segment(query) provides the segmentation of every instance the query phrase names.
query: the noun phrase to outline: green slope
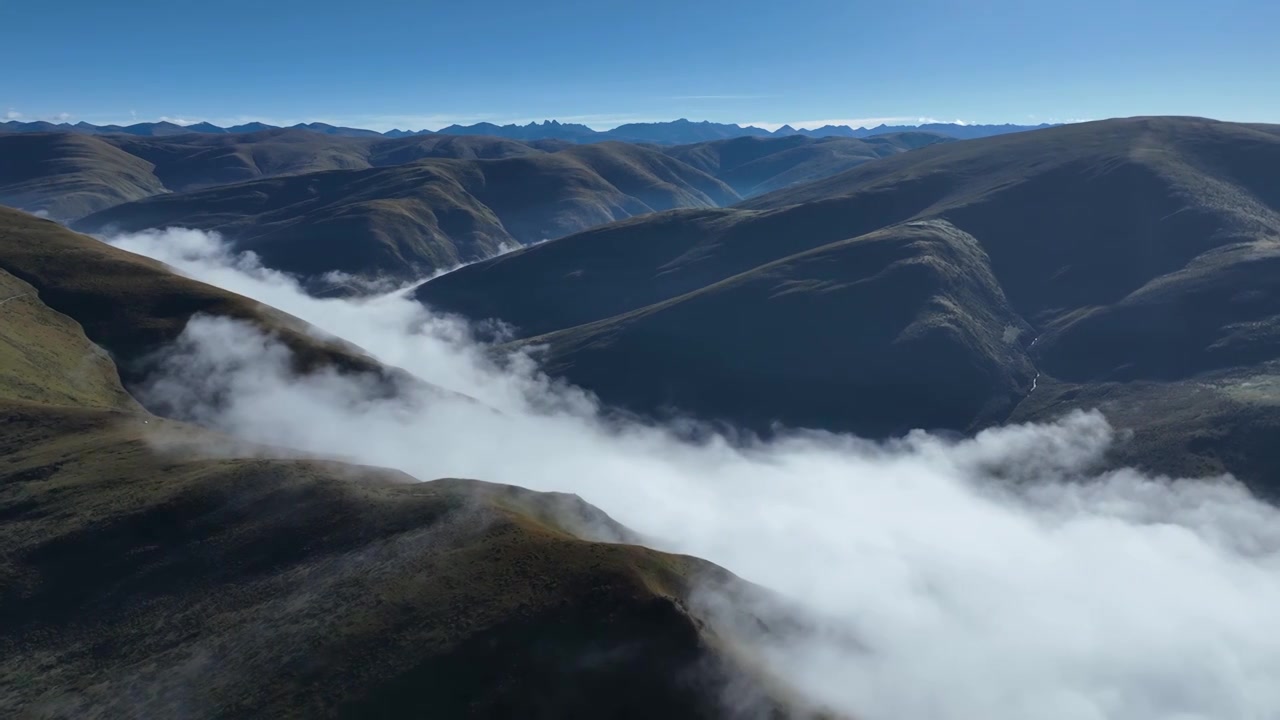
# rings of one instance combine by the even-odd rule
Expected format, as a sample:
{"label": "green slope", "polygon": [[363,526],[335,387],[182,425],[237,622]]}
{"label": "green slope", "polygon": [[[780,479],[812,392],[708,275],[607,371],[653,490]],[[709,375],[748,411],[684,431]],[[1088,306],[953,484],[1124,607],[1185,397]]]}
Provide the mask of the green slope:
{"label": "green slope", "polygon": [[427,158],[492,159],[545,152],[535,145],[497,138],[426,136],[395,139],[328,135],[301,130],[276,129],[246,134],[204,134],[194,133],[139,136],[124,134],[89,136],[66,133],[0,133],[0,203],[32,212],[43,211],[60,220],[73,220],[117,204],[169,192],[178,192],[273,177],[323,171],[391,166]]}
{"label": "green slope", "polygon": [[164,185],[155,177],[151,163],[122,151],[99,138],[67,133],[0,134],[0,203],[62,219],[76,218],[104,208],[164,192]]}
{"label": "green slope", "polygon": [[[748,671],[733,648],[690,609],[693,590],[704,583],[756,592],[709,563],[622,543],[631,534],[574,496],[537,493],[460,479],[420,483],[395,472],[291,456],[150,414],[126,395],[113,365],[89,338],[99,338],[114,352],[140,352],[193,311],[242,317],[272,327],[316,363],[364,371],[371,361],[314,340],[289,317],[267,314],[248,301],[166,273],[162,268],[32,217],[4,210],[0,214],[0,267],[32,277],[30,283],[0,274],[4,292],[24,293],[0,307],[0,583],[0,713],[22,717],[350,717],[427,715],[451,717],[719,717],[721,691]],[[783,712],[764,683],[756,710]],[[93,312],[109,301],[129,305],[124,313]],[[85,357],[76,378],[66,371]]]}
{"label": "green slope", "polygon": [[[0,270],[34,290],[43,305],[76,320],[90,340],[108,350],[128,381],[143,371],[139,361],[175,340],[193,316],[201,313],[247,320],[280,339],[294,352],[301,370],[326,364],[395,379],[399,374],[387,370],[356,348],[334,341],[319,341],[315,332],[298,319],[238,295],[176,275],[160,263],[112,247],[69,231],[59,224],[0,207]],[[16,312],[24,301],[16,300],[0,309]]]}

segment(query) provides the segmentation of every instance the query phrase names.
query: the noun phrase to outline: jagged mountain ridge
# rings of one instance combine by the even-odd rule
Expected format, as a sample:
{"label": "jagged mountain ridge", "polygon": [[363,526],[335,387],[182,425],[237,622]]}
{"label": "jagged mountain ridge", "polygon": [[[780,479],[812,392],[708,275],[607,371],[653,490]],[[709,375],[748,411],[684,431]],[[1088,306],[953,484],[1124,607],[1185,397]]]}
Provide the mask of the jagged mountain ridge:
{"label": "jagged mountain ridge", "polygon": [[[625,124],[609,130],[598,131],[581,124],[549,121],[501,125],[485,122],[468,125],[450,125],[437,131],[393,129],[384,133],[366,129],[337,126],[317,122],[296,124],[288,128],[335,136],[396,138],[418,135],[481,135],[520,140],[560,140],[577,143],[600,142],[613,140],[673,145],[743,137],[784,137],[794,135],[818,138],[827,137],[862,138],[909,131],[938,133],[959,139],[969,139],[1049,127],[1047,123],[1033,126],[1012,124],[992,125],[948,123],[924,123],[917,125],[879,125],[872,128],[830,125],[814,129],[798,129],[785,125],[773,131],[730,123],[696,122],[681,118],[675,121]],[[128,126],[57,123],[43,121],[25,122],[15,120],[0,123],[0,132],[71,132],[87,134],[124,134],[140,136],[170,136],[190,133],[213,134],[234,134],[282,128],[257,122],[223,128],[206,122],[180,126],[172,122],[138,123]]]}

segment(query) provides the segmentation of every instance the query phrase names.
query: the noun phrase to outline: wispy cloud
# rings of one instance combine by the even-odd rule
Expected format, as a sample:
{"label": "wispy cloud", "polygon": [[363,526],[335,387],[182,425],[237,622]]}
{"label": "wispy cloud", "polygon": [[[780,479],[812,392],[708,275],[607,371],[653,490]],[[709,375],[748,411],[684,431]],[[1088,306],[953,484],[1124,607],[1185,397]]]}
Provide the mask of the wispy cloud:
{"label": "wispy cloud", "polygon": [[[356,300],[311,298],[291,279],[199,231],[170,229],[113,239],[118,246],[156,258],[191,276],[274,306],[456,395],[386,397],[385,386],[331,373],[296,376],[289,350],[251,326],[226,319],[194,318],[140,391],[152,406],[207,423],[241,438],[404,471],[421,478],[467,477],[575,494],[644,536],[647,545],[709,560],[785,599],[789,619],[775,627],[722,624],[712,609],[734,599],[704,585],[690,604],[745,662],[772,672],[801,697],[839,717],[948,720],[1274,718],[1280,695],[1280,512],[1228,478],[1195,481],[1146,476],[1135,470],[1099,470],[1121,435],[1098,413],[1073,413],[1052,424],[993,427],[965,440],[948,439],[917,431],[886,445],[829,433],[789,432],[744,444],[707,431],[692,443],[678,429],[611,418],[589,394],[543,377],[532,357],[516,356],[501,364],[458,318],[433,314],[403,292]],[[755,708],[736,694],[726,700],[748,716]]]}
{"label": "wispy cloud", "polygon": [[684,95],[668,96],[662,99],[677,101],[702,100],[715,101],[738,101],[768,99],[780,97],[776,95],[744,94],[698,94],[694,95]]}
{"label": "wispy cloud", "polygon": [[4,114],[3,119],[7,121],[22,121],[26,122],[43,121],[58,123],[68,122],[73,116],[69,113],[63,112],[50,115],[35,114],[30,116],[13,108],[9,108]]}

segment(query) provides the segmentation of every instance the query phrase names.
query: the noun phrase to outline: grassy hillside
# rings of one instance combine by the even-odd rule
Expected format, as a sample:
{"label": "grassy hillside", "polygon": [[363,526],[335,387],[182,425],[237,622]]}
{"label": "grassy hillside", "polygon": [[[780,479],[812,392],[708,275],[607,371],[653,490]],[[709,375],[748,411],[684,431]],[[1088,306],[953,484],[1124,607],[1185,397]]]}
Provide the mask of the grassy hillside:
{"label": "grassy hillside", "polygon": [[[663,403],[761,426],[767,418],[869,430],[939,423],[938,406],[954,409],[941,425],[968,430],[996,420],[1017,404],[1016,419],[1048,417],[1071,406],[1134,401],[1153,411],[1177,397],[1183,422],[1173,430],[1142,413],[1117,413],[1138,432],[1128,456],[1164,470],[1194,467],[1236,470],[1255,483],[1271,483],[1263,454],[1241,451],[1253,442],[1245,422],[1271,427],[1277,408],[1267,391],[1215,395],[1213,410],[1198,386],[1231,387],[1230,376],[1270,388],[1268,361],[1280,356],[1280,298],[1271,288],[1280,248],[1280,195],[1273,170],[1280,165],[1280,137],[1274,129],[1189,118],[1137,118],[1081,124],[975,141],[937,144],[868,163],[833,177],[749,200],[732,209],[678,211],[619,223],[464,268],[420,287],[423,302],[476,317],[499,317],[520,328],[522,337],[548,342],[557,370],[609,398],[649,411],[641,393],[656,393]],[[869,256],[844,266],[848,246],[868,237],[909,237],[927,225],[973,240],[972,260],[960,261],[948,243],[906,242],[920,255],[907,263],[922,269],[902,280],[892,277],[904,261],[900,255]],[[900,338],[883,329],[927,323],[937,307],[953,307],[944,341],[920,352],[895,355]],[[897,402],[957,384],[959,377],[976,392],[967,404]],[[957,300],[955,278],[990,278],[992,291]],[[1040,404],[1026,372],[1063,391],[1063,402]],[[996,322],[972,320],[1001,317],[1017,350],[992,352]],[[846,346],[888,363],[872,368],[849,360]],[[758,389],[811,383],[806,392],[761,391],[753,405],[745,399]],[[1224,412],[1245,402],[1250,412]]]}
{"label": "grassy hillside", "polygon": [[201,458],[200,451],[214,441],[204,431],[140,414],[0,402],[0,416],[6,427],[0,498],[4,628],[0,635],[0,708],[7,714],[70,717],[272,716],[307,717],[394,715],[565,717],[716,717],[719,688],[736,669],[686,608],[693,577],[721,572],[706,564],[633,546],[592,542],[535,516],[554,515],[567,500],[467,481],[418,482],[384,471],[309,460]]}
{"label": "grassy hillside", "polygon": [[0,203],[34,212],[41,212],[58,219],[76,218],[110,206],[164,192],[164,185],[154,176],[152,163],[122,151],[99,138],[67,133],[0,135]]}
{"label": "grassy hillside", "polygon": [[[20,294],[24,286],[31,288],[23,298],[13,300],[0,309],[16,313],[35,295],[47,308],[74,319],[88,339],[110,352],[127,381],[144,371],[138,361],[174,340],[195,314],[219,315],[250,321],[282,340],[296,354],[300,370],[327,364],[397,380],[399,375],[382,367],[358,349],[335,341],[318,341],[315,331],[298,319],[238,295],[173,274],[162,264],[112,247],[70,231],[59,224],[0,207],[0,270],[9,278],[14,294]],[[68,350],[63,359],[74,356]]]}
{"label": "grassy hillside", "polygon": [[168,192],[179,192],[272,177],[333,170],[364,169],[402,164],[425,158],[490,159],[545,152],[534,145],[499,138],[436,136],[419,136],[396,139],[331,135],[296,129],[273,129],[260,132],[237,134],[164,133],[148,136],[121,134],[94,136],[60,132],[0,134],[0,203],[32,212],[42,211],[59,220],[72,220],[121,203]]}
{"label": "grassy hillside", "polygon": [[114,409],[136,409],[136,404],[120,385],[117,369],[106,352],[89,342],[79,324],[41,302],[37,289],[6,272],[0,271],[0,353],[0,396],[13,400],[50,405]]}
{"label": "grassy hillside", "polygon": [[950,137],[928,133],[906,132],[861,139],[831,137],[818,139],[799,135],[779,137],[743,137],[669,148],[665,150],[667,154],[722,180],[743,197],[749,197],[831,176],[867,162],[939,142],[951,141]]}
{"label": "grassy hillside", "polygon": [[277,129],[249,134],[188,134],[174,137],[150,138],[123,135],[105,136],[104,140],[155,165],[155,174],[169,191],[179,192],[264,178],[333,170],[348,170],[397,165],[425,158],[475,159],[508,157],[543,152],[531,145],[497,138],[421,136],[398,139],[349,137],[292,129]]}
{"label": "grassy hillside", "polygon": [[[5,293],[0,342],[0,596],[0,712],[7,716],[99,718],[250,715],[277,717],[461,716],[490,717],[722,717],[721,691],[748,672],[731,647],[692,608],[693,586],[708,583],[751,594],[755,591],[708,563],[621,543],[631,534],[577,498],[463,480],[416,481],[395,472],[298,457],[270,448],[251,448],[210,431],[150,414],[128,396],[97,338],[119,358],[152,346],[197,311],[245,318],[272,327],[314,362],[363,371],[371,361],[310,339],[289,317],[268,314],[252,302],[166,273],[163,268],[20,213],[0,210],[0,287]],[[760,713],[783,712],[767,686],[758,684]]]}
{"label": "grassy hillside", "polygon": [[443,267],[491,256],[503,247],[529,244],[631,216],[674,207],[718,205],[737,196],[717,180],[647,148],[612,144],[481,160],[430,159],[379,169],[314,173],[161,196],[112,208],[76,222],[76,228],[93,232],[109,228],[128,230],[175,225],[220,231],[240,247],[258,252],[269,266],[310,276],[332,270],[413,279]]}

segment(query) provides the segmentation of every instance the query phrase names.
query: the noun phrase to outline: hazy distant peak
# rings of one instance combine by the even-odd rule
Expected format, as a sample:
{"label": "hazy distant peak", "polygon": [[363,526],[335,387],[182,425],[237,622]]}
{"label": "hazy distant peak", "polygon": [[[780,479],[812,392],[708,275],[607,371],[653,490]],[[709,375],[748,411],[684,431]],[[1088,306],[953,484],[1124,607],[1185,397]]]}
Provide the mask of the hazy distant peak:
{"label": "hazy distant peak", "polygon": [[[436,131],[440,134],[490,136],[523,141],[558,140],[576,143],[587,143],[614,140],[669,145],[678,145],[747,136],[762,137],[800,135],[815,138],[831,137],[862,138],[874,135],[920,130],[937,133],[960,139],[969,139],[1045,127],[1050,125],[1025,126],[1012,124],[986,125],[970,125],[955,123],[933,123],[891,126],[883,123],[872,128],[829,125],[814,129],[797,128],[787,123],[772,132],[755,126],[682,118],[671,121],[626,123],[609,130],[599,131],[578,123],[564,123],[554,119],[518,124],[499,125],[489,122],[480,122],[469,125],[453,124]],[[95,125],[84,122],[57,125],[41,121],[26,122],[15,120],[0,124],[0,132],[71,132],[96,135],[121,133],[141,136],[172,135],[188,133],[207,134],[247,133],[279,128],[260,122],[254,122],[228,127],[202,122],[184,126],[166,121],[128,125]],[[384,132],[360,128],[336,126],[321,122],[296,123],[288,128],[338,136],[399,138],[414,135],[432,134],[430,130],[408,130],[394,129]]]}

